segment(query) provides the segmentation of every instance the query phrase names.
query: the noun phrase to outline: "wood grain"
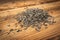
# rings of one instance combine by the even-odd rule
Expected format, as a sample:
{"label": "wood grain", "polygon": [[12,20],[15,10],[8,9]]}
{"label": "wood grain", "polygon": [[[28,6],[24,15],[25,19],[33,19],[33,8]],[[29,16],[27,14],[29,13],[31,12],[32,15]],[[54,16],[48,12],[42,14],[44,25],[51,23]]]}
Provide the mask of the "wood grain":
{"label": "wood grain", "polygon": [[[24,1],[21,2],[19,1],[19,2],[11,3],[11,2],[8,2],[4,4],[4,3],[3,4],[0,4],[0,9],[1,11],[0,11],[0,29],[4,30],[2,33],[0,33],[0,40],[60,40],[60,31],[59,30],[60,30],[60,1],[58,0],[56,1],[56,0],[47,0],[45,1],[45,0],[37,0],[37,1],[36,0],[34,1],[34,0],[29,1],[27,0],[27,1],[25,1],[25,4]],[[55,17],[56,23],[52,25],[48,25],[48,28],[46,30],[45,27],[42,27],[41,31],[39,32],[34,29],[34,28],[32,28],[31,27],[26,30],[23,30],[23,31],[17,33],[16,31],[12,32],[9,34],[7,32],[9,32],[9,30],[13,28],[13,29],[19,29],[20,27],[19,27],[19,24],[17,24],[18,25],[18,27],[15,27],[16,26],[15,23],[17,23],[16,19],[13,18],[13,16],[15,16],[16,14],[20,13],[26,10],[27,8],[40,8],[40,9],[43,9],[49,12],[48,13]],[[10,24],[10,27],[7,27],[8,24]],[[39,3],[43,2],[42,4]],[[5,20],[4,18],[6,18]],[[7,5],[7,6],[4,6]],[[19,2],[20,2],[20,3]],[[36,2],[37,2],[37,3]],[[10,3],[10,4],[9,3]],[[17,4],[18,4],[18,5]],[[14,5],[14,6],[13,5]],[[11,8],[11,9],[10,8]]]}

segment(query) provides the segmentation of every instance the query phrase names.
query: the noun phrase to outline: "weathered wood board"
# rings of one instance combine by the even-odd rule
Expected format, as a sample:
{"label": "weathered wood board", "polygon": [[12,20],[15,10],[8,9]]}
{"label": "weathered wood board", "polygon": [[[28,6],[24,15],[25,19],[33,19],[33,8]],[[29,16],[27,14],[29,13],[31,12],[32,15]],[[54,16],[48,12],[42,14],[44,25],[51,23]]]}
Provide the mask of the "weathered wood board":
{"label": "weathered wood board", "polygon": [[[32,1],[28,1],[24,3],[25,2],[19,2],[21,3],[17,2],[13,3],[15,4],[11,3],[10,4],[6,3],[2,5],[1,3],[0,6],[0,11],[1,9],[0,14],[0,29],[3,30],[5,30],[1,32],[0,35],[0,40],[60,40],[60,1],[56,0],[58,1],[55,1],[53,0],[53,2],[49,2],[51,1],[49,0],[44,1],[46,0],[42,0],[44,3],[43,4],[39,4],[41,3],[41,0],[37,0],[37,4],[36,1],[36,0],[35,1],[33,0]],[[39,32],[32,28],[28,28],[27,30],[22,30],[24,31],[18,32],[14,31],[9,34],[7,34],[8,31],[13,28],[14,29],[19,29],[19,27],[20,29],[19,24],[18,25],[17,23],[18,27],[14,27],[17,25],[14,25],[18,22],[15,20],[17,19],[11,18],[17,14],[22,12],[26,10],[28,8],[38,8],[43,9],[47,11],[48,11],[48,13],[55,17],[56,23],[52,25],[49,25],[47,29],[46,29],[43,27],[40,32]],[[10,27],[7,27],[7,25],[10,25]],[[48,3],[45,3],[46,1]],[[6,5],[8,6],[3,6]],[[34,3],[31,3],[32,2]],[[18,5],[17,6],[17,4],[18,4]],[[14,6],[13,7],[13,5],[14,5]],[[18,8],[18,6],[19,6],[19,7]],[[11,8],[11,9],[10,10],[10,8]],[[4,19],[5,18],[7,19]]]}

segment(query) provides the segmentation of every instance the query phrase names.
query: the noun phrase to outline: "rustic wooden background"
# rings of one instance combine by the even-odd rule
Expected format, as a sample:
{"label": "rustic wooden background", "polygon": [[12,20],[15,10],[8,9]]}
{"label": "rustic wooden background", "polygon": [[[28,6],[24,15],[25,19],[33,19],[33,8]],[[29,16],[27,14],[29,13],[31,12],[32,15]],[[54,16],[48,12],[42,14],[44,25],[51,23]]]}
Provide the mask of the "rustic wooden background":
{"label": "rustic wooden background", "polygon": [[[0,0],[0,29],[2,30],[6,30],[2,32],[0,32],[0,40],[60,40],[60,0]],[[48,11],[48,13],[55,17],[56,23],[52,25],[49,25],[47,29],[46,29],[43,27],[40,32],[38,32],[32,28],[30,28],[24,31],[18,32],[18,33],[14,31],[15,32],[11,32],[8,36],[7,32],[11,29],[13,28],[14,30],[16,28],[15,25],[15,23],[17,23],[17,21],[11,17],[27,9],[28,8],[38,8],[43,9],[47,11]],[[10,27],[7,27],[8,24],[10,24]],[[20,28],[18,27],[17,27],[18,30]],[[19,24],[16,25],[20,26],[19,25]],[[8,19],[3,19],[6,18]]]}

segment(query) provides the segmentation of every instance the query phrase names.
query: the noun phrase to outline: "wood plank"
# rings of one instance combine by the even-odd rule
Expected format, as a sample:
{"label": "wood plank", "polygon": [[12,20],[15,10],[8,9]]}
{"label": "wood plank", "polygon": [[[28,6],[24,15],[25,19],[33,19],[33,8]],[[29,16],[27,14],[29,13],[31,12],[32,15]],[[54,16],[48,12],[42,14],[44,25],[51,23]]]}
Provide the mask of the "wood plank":
{"label": "wood plank", "polygon": [[[24,7],[18,7],[18,8],[15,8],[13,7],[14,9],[10,9],[8,8],[9,10],[3,10],[3,11],[0,11],[0,20],[2,20],[2,21],[0,21],[0,29],[5,30],[5,32],[2,33],[2,34],[0,33],[0,40],[48,40],[48,39],[52,39],[52,38],[57,37],[57,38],[60,38],[60,37],[57,37],[58,35],[60,35],[60,31],[59,30],[60,30],[60,1],[55,1],[50,3],[44,3],[44,4],[32,5],[32,6],[27,6],[26,7],[24,6]],[[27,8],[40,8],[45,10],[48,11],[48,13],[55,17],[56,23],[52,25],[49,25],[47,29],[44,29],[44,27],[41,29],[41,31],[39,32],[30,27],[30,28],[24,31],[22,31],[18,33],[14,31],[14,32],[11,33],[9,35],[7,33],[9,31],[9,29],[11,29],[11,28],[15,28],[15,23],[17,23],[17,21],[14,18],[11,17],[14,16],[19,13],[23,12],[24,10],[26,10]],[[2,18],[7,17],[7,20],[2,20]],[[11,27],[9,28],[9,27],[7,27],[8,24],[10,24]],[[44,2],[47,2],[43,0]],[[31,5],[30,3],[29,5]],[[2,8],[3,6],[1,6]],[[46,1],[49,1],[49,0]],[[39,1],[39,0],[38,0]],[[13,5],[13,4],[12,5]],[[4,8],[3,9],[4,9]],[[19,24],[18,25],[19,25]],[[19,27],[19,26],[18,26]],[[18,28],[19,29],[19,28]],[[55,40],[55,39],[54,40]]]}

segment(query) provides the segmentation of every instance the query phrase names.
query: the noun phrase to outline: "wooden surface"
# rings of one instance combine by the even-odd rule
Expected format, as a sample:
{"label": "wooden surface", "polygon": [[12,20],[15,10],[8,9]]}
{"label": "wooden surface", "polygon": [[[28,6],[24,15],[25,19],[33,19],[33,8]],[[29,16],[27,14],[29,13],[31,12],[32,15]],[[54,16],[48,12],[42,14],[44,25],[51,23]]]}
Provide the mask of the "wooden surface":
{"label": "wooden surface", "polygon": [[[8,2],[1,4],[0,2],[0,29],[4,30],[4,31],[0,33],[0,40],[60,40],[60,0],[55,1],[57,0],[45,0],[47,1],[43,0],[36,0],[38,1],[34,0],[36,1],[32,0],[31,1],[29,0],[30,1],[26,0],[28,1],[24,1],[20,2],[22,1],[11,3],[12,2]],[[14,27],[17,26],[14,24],[18,22],[15,20],[17,19],[11,18],[17,14],[22,12],[28,8],[38,8],[43,9],[47,11],[48,11],[48,13],[55,17],[56,23],[52,25],[48,25],[48,27],[46,30],[45,27],[42,27],[41,31],[39,32],[35,30],[33,29],[35,28],[31,28],[31,27],[26,30],[24,30],[20,32],[17,33],[16,31],[12,32],[9,34],[7,34],[8,31],[13,28],[14,29],[19,29],[19,27],[20,29],[19,24],[18,25],[17,23],[18,27]],[[10,24],[10,27],[7,27],[8,24]],[[6,18],[8,19],[3,19]]]}

